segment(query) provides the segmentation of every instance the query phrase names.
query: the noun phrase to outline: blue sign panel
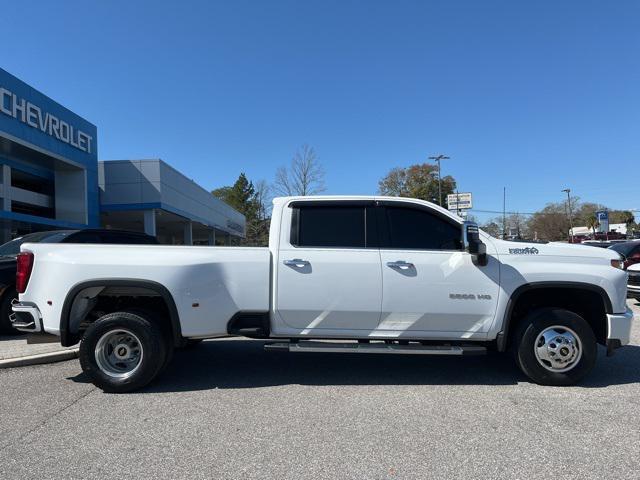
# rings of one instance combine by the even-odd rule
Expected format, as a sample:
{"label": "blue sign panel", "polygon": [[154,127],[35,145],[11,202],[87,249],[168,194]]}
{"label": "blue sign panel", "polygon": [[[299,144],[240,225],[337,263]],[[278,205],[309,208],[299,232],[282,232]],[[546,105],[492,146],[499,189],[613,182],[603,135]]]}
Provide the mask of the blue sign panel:
{"label": "blue sign panel", "polygon": [[59,159],[73,163],[84,169],[86,173],[88,225],[95,226],[99,225],[97,166],[97,127],[4,70],[0,68],[0,135]]}
{"label": "blue sign panel", "polygon": [[63,158],[69,159],[90,169],[97,170],[97,127],[0,68],[0,130],[22,141]]}
{"label": "blue sign panel", "polygon": [[596,217],[598,221],[599,225],[598,231],[602,233],[605,233],[609,231],[609,215],[608,211],[604,210],[606,211],[597,211],[596,213]]}

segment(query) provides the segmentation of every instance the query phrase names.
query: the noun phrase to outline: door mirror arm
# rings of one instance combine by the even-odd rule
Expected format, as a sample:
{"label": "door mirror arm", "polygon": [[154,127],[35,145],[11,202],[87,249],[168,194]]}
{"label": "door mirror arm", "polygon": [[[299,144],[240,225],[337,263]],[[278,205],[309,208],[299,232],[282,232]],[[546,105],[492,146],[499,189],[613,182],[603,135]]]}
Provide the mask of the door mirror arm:
{"label": "door mirror arm", "polygon": [[481,266],[486,266],[488,262],[486,251],[486,245],[480,240],[479,228],[477,224],[473,222],[466,221],[463,223],[462,236],[462,243],[465,251],[472,255],[474,264]]}

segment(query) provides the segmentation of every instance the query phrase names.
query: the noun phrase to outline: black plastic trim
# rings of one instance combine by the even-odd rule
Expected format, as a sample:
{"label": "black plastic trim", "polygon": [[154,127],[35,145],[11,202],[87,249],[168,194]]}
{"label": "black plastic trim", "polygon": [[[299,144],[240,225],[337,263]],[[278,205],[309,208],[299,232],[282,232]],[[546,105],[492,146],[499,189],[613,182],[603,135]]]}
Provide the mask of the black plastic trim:
{"label": "black plastic trim", "polygon": [[505,351],[507,346],[509,335],[509,329],[513,312],[518,299],[522,294],[528,291],[537,289],[546,288],[574,289],[591,291],[599,294],[603,302],[605,309],[605,313],[609,314],[613,313],[611,301],[606,292],[603,288],[596,285],[579,282],[569,282],[549,281],[547,282],[540,282],[530,283],[522,285],[515,290],[511,296],[507,305],[503,328],[498,334],[496,339],[498,351]]}
{"label": "black plastic trim", "polygon": [[60,321],[60,337],[62,346],[71,346],[77,343],[78,339],[73,336],[69,330],[69,324],[71,308],[75,299],[80,292],[87,288],[98,287],[102,286],[107,287],[138,287],[147,288],[159,294],[164,300],[168,307],[174,343],[177,347],[182,343],[182,337],[179,316],[173,297],[166,287],[159,283],[147,280],[131,279],[104,279],[87,281],[77,284],[70,290],[65,299],[62,309]]}
{"label": "black plastic trim", "polygon": [[615,350],[620,348],[623,346],[620,340],[621,339],[608,339],[606,342],[606,352],[607,357],[612,357],[615,351]]}
{"label": "black plastic trim", "polygon": [[290,234],[290,244],[296,247],[299,243],[299,224],[300,212],[299,208],[296,207],[292,209],[291,221]]}
{"label": "black plastic trim", "polygon": [[[227,323],[227,334],[234,335],[248,336],[256,338],[269,338],[270,334],[270,315],[269,311],[240,311],[235,313]],[[253,328],[261,330],[261,332],[250,335],[242,332],[242,329],[253,329]],[[247,325],[237,325],[243,321],[241,320],[250,320]]]}

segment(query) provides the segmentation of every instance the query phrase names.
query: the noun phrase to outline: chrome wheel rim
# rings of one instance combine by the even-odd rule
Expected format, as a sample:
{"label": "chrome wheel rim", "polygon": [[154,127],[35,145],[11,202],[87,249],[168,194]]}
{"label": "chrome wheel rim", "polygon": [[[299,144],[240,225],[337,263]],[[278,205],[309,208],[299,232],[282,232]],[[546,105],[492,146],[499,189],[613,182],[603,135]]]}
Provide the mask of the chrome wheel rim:
{"label": "chrome wheel rim", "polygon": [[140,366],[143,358],[143,348],[139,339],[134,333],[129,330],[123,329],[116,329],[105,333],[101,336],[96,345],[95,352],[95,359],[100,370],[111,377],[119,379],[125,379],[133,375]]}
{"label": "chrome wheel rim", "polygon": [[572,330],[564,326],[556,325],[544,329],[537,337],[534,347],[535,356],[538,361],[545,369],[555,373],[561,373],[566,372],[575,367],[580,360],[582,355],[582,345],[579,336]]}

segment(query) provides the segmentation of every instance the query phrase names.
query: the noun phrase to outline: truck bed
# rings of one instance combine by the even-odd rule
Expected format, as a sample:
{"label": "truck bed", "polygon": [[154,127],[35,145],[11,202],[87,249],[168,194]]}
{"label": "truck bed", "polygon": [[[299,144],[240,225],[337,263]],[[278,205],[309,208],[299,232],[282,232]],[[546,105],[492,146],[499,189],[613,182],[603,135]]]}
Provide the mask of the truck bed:
{"label": "truck bed", "polygon": [[42,322],[48,332],[55,333],[59,331],[61,313],[67,294],[79,285],[89,281],[110,280],[133,280],[158,283],[165,287],[173,298],[179,315],[183,336],[188,337],[225,335],[228,320],[238,311],[269,311],[270,253],[268,248],[184,246],[51,244],[25,244],[22,249],[33,252],[35,258],[31,280],[24,294],[20,294],[20,299],[37,304],[41,308]]}

